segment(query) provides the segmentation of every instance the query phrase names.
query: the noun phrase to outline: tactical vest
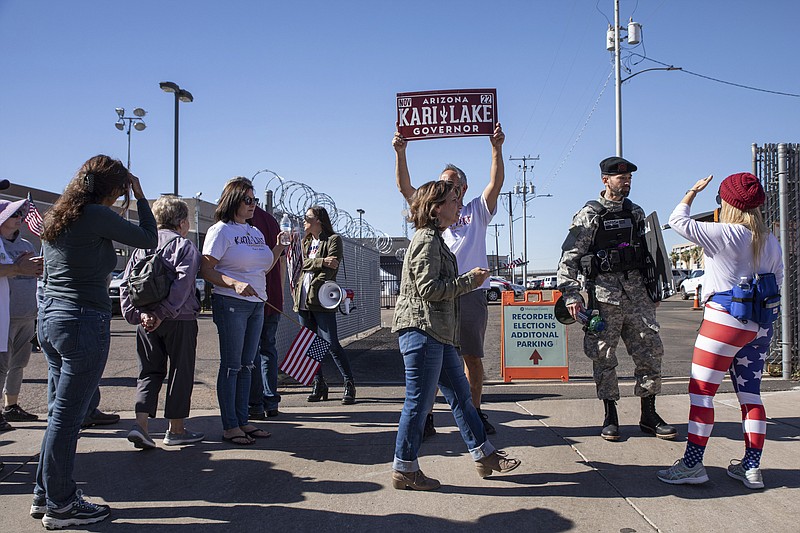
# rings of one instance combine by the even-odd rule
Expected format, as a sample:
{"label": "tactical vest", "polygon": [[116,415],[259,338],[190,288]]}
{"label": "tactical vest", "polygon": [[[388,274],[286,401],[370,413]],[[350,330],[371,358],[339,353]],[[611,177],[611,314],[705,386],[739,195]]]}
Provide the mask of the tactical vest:
{"label": "tactical vest", "polygon": [[633,203],[625,197],[621,211],[611,212],[598,201],[592,200],[585,204],[600,218],[590,251],[595,257],[595,266],[599,273],[618,272],[626,272],[646,267],[646,247],[644,242],[642,224],[635,219],[633,212]]}

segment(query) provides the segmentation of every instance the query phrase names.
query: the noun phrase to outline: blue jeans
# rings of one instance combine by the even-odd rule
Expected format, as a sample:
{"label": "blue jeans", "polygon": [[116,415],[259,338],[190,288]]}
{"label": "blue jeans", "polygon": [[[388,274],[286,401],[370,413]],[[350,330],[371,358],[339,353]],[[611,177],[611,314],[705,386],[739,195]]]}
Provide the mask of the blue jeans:
{"label": "blue jeans", "polygon": [[463,369],[463,362],[454,346],[441,343],[419,329],[408,328],[400,331],[399,338],[400,349],[404,359],[406,386],[405,400],[399,423],[392,469],[402,472],[414,472],[419,470],[418,453],[422,440],[425,420],[433,405],[437,385],[449,404],[462,437],[474,461],[490,456],[495,450],[494,446],[488,441],[482,421],[472,402],[470,388]]}
{"label": "blue jeans", "polygon": [[[335,312],[320,312],[304,310],[299,310],[298,317],[301,325],[309,329],[320,336],[323,339],[330,343],[329,353],[333,359],[345,381],[353,381],[353,376],[347,355],[339,342],[338,337],[336,314]],[[315,378],[316,379],[323,379],[322,366],[321,364]]]}
{"label": "blue jeans", "polygon": [[72,477],[79,431],[93,396],[96,392],[107,361],[110,344],[110,312],[78,306],[68,301],[46,298],[40,306],[38,318],[38,336],[48,363],[48,424],[43,437],[34,494],[46,496],[48,508],[62,508],[76,499],[76,484]]}
{"label": "blue jeans", "polygon": [[259,340],[264,319],[263,302],[252,302],[238,298],[214,294],[212,298],[213,320],[217,327],[220,341],[220,365],[217,383],[217,393],[221,416],[224,430],[246,425],[248,421],[248,404],[253,363],[258,350]]}
{"label": "blue jeans", "polygon": [[278,371],[279,363],[276,342],[276,334],[281,314],[265,314],[263,326],[261,333],[259,352],[254,361],[256,367],[260,366],[260,372],[253,372],[250,393],[249,407],[264,410],[277,410],[281,397],[278,392]]}

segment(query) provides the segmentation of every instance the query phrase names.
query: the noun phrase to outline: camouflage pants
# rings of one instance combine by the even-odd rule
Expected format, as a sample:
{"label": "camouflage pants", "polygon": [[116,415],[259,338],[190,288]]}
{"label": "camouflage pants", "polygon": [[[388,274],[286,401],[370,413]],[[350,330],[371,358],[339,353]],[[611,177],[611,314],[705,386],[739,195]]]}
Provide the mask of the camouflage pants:
{"label": "camouflage pants", "polygon": [[641,397],[659,394],[661,387],[661,366],[663,355],[663,346],[658,332],[659,326],[655,318],[655,304],[646,297],[641,301],[633,301],[624,295],[619,306],[598,302],[600,314],[606,323],[606,329],[598,334],[586,334],[584,338],[584,352],[593,362],[593,373],[599,399],[618,400],[620,396],[616,370],[618,362],[615,352],[621,338],[635,365],[635,395]]}

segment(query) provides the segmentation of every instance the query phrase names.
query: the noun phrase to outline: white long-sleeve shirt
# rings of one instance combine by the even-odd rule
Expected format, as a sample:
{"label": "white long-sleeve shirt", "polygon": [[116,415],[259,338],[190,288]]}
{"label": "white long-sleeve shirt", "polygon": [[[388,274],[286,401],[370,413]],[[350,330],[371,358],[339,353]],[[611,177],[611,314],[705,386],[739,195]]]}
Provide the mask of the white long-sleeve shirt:
{"label": "white long-sleeve shirt", "polygon": [[757,265],[753,266],[752,242],[752,232],[742,224],[699,222],[690,218],[690,206],[680,202],[669,217],[669,224],[678,234],[703,248],[705,269],[702,285],[702,302],[707,301],[713,294],[729,290],[738,283],[741,277],[750,277],[758,273],[774,273],[778,284],[782,284],[784,267],[780,245],[776,237],[770,233],[767,239]]}

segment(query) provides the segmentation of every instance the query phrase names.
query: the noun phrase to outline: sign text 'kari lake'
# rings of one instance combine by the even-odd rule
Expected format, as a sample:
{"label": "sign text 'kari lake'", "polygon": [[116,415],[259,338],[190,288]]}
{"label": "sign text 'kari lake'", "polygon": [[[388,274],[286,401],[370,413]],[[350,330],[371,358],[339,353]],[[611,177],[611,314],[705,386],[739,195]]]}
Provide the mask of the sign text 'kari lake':
{"label": "sign text 'kari lake'", "polygon": [[492,135],[497,118],[497,108],[496,89],[463,89],[402,93],[397,93],[397,121],[400,134],[408,140],[431,138]]}

